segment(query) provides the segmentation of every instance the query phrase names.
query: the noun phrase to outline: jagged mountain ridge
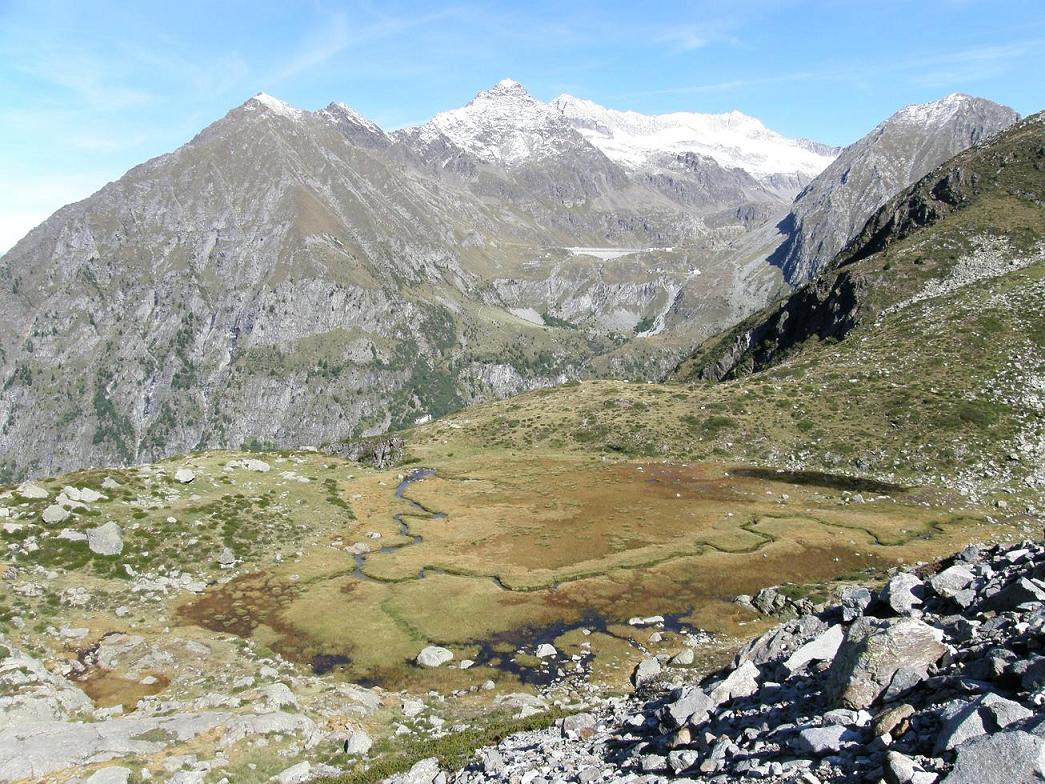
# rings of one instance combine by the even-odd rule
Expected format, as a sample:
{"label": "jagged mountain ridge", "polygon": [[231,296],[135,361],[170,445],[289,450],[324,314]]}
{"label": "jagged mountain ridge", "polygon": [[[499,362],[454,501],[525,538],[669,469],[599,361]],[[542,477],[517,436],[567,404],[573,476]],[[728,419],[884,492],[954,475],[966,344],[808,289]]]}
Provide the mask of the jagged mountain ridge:
{"label": "jagged mountain ridge", "polygon": [[[519,110],[483,118],[494,125],[497,155],[478,154],[445,116],[424,128],[388,133],[341,103],[308,113],[262,93],[234,110],[176,151],[143,164],[83,202],[61,209],[1,259],[0,462],[7,474],[46,473],[97,463],[133,463],[188,449],[225,445],[321,443],[396,427],[473,402],[588,375],[660,376],[696,343],[735,322],[781,292],[779,273],[759,259],[739,261],[733,245],[784,205],[780,194],[750,173],[697,153],[677,154],[671,166],[642,172],[619,165],[515,83],[501,83],[450,117],[490,105],[521,107],[532,139],[553,133],[552,156],[514,156]],[[603,259],[590,247],[618,246]]]}

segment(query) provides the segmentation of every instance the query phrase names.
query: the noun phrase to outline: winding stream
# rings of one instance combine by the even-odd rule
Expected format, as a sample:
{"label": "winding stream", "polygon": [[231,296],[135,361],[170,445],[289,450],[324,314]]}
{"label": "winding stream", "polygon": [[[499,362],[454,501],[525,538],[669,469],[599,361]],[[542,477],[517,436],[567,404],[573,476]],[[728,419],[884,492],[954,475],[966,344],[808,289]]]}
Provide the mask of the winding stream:
{"label": "winding stream", "polygon": [[[416,501],[405,495],[405,491],[410,485],[435,475],[435,469],[427,468],[421,468],[410,472],[398,484],[394,493],[395,497],[406,501],[419,516],[424,516],[432,520],[441,520],[446,518],[446,514],[429,510]],[[405,512],[393,514],[393,519],[397,525],[402,536],[409,538],[409,542],[399,544],[382,546],[375,552],[380,553],[389,553],[394,552],[402,548],[419,544],[423,541],[423,537],[411,532],[409,526],[404,519]],[[354,554],[355,566],[352,575],[358,579],[368,581],[375,581],[362,570],[366,559],[373,552],[359,553]],[[426,570],[422,569],[418,575],[418,579],[424,579]]]}

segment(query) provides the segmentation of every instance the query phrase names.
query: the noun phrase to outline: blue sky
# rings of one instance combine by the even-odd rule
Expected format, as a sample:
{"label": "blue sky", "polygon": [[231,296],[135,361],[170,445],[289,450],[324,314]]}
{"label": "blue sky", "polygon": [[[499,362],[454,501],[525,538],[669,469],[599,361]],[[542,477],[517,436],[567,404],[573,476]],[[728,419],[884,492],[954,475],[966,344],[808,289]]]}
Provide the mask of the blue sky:
{"label": "blue sky", "polygon": [[565,91],[612,107],[646,112],[742,110],[782,133],[838,144],[850,143],[901,106],[959,91],[985,96],[1029,114],[1044,107],[1045,3],[1040,0],[967,0],[790,2],[783,0],[576,2],[337,2],[333,0],[125,2],[0,0],[0,250],[6,248],[61,205],[84,197],[135,164],[172,149],[254,93],[262,90],[308,110],[341,100],[388,129],[423,121],[438,111],[465,104],[476,91],[511,76],[545,101]]}

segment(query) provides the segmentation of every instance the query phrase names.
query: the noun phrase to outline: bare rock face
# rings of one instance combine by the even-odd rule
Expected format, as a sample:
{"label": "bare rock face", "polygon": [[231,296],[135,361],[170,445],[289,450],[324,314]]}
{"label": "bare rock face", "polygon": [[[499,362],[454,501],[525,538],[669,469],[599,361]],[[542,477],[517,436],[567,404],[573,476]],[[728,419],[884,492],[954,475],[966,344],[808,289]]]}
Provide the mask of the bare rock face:
{"label": "bare rock face", "polygon": [[1019,782],[1033,782],[1045,779],[1045,738],[1023,731],[1012,731],[981,737],[959,748],[954,768],[943,780],[943,784],[1015,784]]}
{"label": "bare rock face", "polygon": [[867,709],[884,693],[900,670],[924,670],[937,661],[947,650],[942,643],[942,632],[919,620],[908,618],[882,620],[862,616],[849,627],[831,667],[831,678],[836,701],[839,705],[853,709]]}

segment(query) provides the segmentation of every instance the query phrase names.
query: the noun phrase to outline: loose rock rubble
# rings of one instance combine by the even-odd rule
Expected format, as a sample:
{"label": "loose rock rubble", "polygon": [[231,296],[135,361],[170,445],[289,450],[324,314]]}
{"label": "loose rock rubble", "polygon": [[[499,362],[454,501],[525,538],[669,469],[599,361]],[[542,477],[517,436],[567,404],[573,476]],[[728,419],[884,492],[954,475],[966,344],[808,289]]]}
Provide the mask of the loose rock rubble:
{"label": "loose rock rubble", "polygon": [[[712,784],[754,781],[811,784],[877,782],[892,784],[1015,784],[1045,779],[1045,544],[1026,542],[1016,546],[968,547],[930,576],[900,571],[877,593],[856,587],[840,591],[840,604],[792,619],[741,648],[730,668],[695,686],[642,677],[635,697],[609,701],[597,715],[586,713],[566,719],[557,728],[512,736],[495,748],[480,749],[474,762],[448,779],[459,784],[496,781],[524,784],[613,781],[649,784],[677,777]],[[430,759],[401,777],[404,783],[429,784],[441,775]]]}

